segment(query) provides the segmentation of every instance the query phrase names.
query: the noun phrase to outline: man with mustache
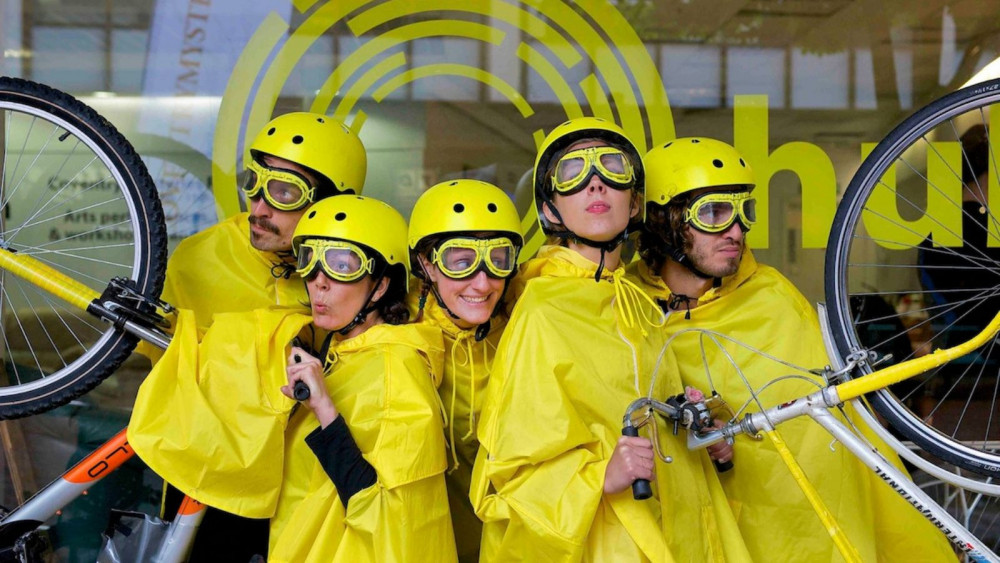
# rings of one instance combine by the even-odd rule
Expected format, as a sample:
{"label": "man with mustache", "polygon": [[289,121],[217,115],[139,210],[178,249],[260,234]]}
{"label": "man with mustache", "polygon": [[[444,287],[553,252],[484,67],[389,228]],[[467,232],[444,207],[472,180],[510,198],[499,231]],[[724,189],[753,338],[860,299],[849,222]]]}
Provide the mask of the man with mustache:
{"label": "man with mustache", "polygon": [[213,314],[250,310],[276,305],[293,305],[307,303],[304,285],[295,272],[290,240],[296,226],[310,204],[326,197],[341,194],[361,194],[367,170],[366,152],[358,136],[342,123],[317,113],[297,112],[279,116],[264,126],[250,145],[241,188],[247,199],[248,212],[238,214],[182,241],[169,259],[162,299],[175,307],[194,310],[200,328],[208,327]]}
{"label": "man with mustache", "polygon": [[[669,315],[664,330],[677,337],[671,343],[683,383],[721,396],[733,408],[752,413],[806,395],[823,385],[822,378],[803,370],[796,370],[759,354],[757,350],[805,369],[822,368],[829,364],[816,313],[804,296],[775,269],[756,262],[744,238],[755,221],[754,176],[751,168],[733,146],[710,138],[682,138],[656,146],[645,157],[647,212],[639,243],[642,261],[634,266],[646,289]],[[781,424],[778,431],[863,561],[955,561],[954,556],[944,536],[843,447],[831,446],[833,439],[817,424],[804,417]],[[795,483],[771,442],[740,436],[733,445],[734,468],[719,475],[750,555],[757,561],[833,561],[840,555],[825,527]],[[888,458],[900,464],[894,453],[859,421],[861,431]],[[719,333],[712,338],[685,329],[704,329]],[[849,405],[844,409],[848,417],[856,417]]]}
{"label": "man with mustache", "polygon": [[[205,331],[216,313],[247,311],[278,305],[307,306],[309,301],[303,280],[296,274],[291,239],[299,220],[312,203],[333,195],[361,193],[367,170],[366,151],[357,135],[342,123],[318,113],[297,112],[281,115],[265,125],[250,145],[241,188],[247,199],[248,212],[238,214],[182,241],[169,259],[162,299],[177,308],[194,310],[200,331]],[[199,528],[190,561],[231,561],[244,563],[256,554],[267,554],[268,521],[248,519],[210,508]],[[182,495],[171,487],[167,492],[164,513],[171,516],[176,510]]]}

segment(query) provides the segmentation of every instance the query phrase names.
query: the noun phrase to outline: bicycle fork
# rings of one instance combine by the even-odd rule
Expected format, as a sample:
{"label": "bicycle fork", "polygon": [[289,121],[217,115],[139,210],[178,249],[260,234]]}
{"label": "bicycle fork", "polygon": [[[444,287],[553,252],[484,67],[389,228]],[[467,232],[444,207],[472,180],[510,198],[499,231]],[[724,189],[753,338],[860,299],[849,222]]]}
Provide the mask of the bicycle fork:
{"label": "bicycle fork", "polygon": [[967,556],[969,561],[1000,563],[1000,558],[913,482],[910,478],[883,457],[874,447],[856,435],[828,410],[841,402],[837,387],[831,387],[764,411],[746,415],[743,419],[717,430],[688,434],[688,449],[698,449],[741,434],[755,435],[761,432],[771,438],[799,486],[812,504],[844,558],[849,561],[861,561],[855,549],[827,509],[799,465],[775,431],[775,427],[782,422],[801,416],[808,416],[818,423],[880,478],[932,523],[956,546]]}
{"label": "bicycle fork", "polygon": [[[43,523],[59,513],[62,508],[81,495],[86,494],[90,487],[117,469],[135,455],[127,440],[125,428],[111,439],[67,471],[58,479],[49,484],[0,520],[0,546],[13,546],[20,537],[36,529]],[[157,551],[156,562],[172,563],[184,561],[206,509],[204,505],[189,497],[185,497],[177,514]]]}

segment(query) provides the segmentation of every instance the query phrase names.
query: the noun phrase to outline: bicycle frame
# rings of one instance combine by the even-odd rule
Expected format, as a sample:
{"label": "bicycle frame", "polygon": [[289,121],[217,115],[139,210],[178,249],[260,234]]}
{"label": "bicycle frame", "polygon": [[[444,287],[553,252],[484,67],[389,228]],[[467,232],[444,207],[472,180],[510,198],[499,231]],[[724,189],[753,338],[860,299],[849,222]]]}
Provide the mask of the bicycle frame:
{"label": "bicycle frame", "polygon": [[[987,561],[1000,563],[1000,558],[868,443],[854,434],[829,411],[844,402],[853,400],[859,411],[866,407],[859,402],[862,395],[902,381],[965,355],[990,341],[1000,332],[1000,313],[984,329],[969,341],[885,368],[857,378],[828,387],[808,395],[756,413],[752,413],[719,429],[688,433],[688,449],[699,449],[744,434],[754,436],[762,434],[772,440],[798,483],[828,530],[841,553],[847,561],[860,561],[859,555],[839,527],[775,430],[783,422],[802,416],[808,416],[819,424],[939,529],[972,561]],[[669,418],[678,416],[675,408],[646,397],[632,403],[625,415],[624,427],[631,428],[634,414],[644,409],[657,412]],[[867,361],[867,355],[860,351],[847,367],[851,369]]]}
{"label": "bicycle frame", "polygon": [[[126,438],[126,429],[122,429],[118,434],[35,494],[23,504],[0,519],[0,547],[14,546],[16,541],[25,534],[30,533],[95,484],[135,455]],[[169,344],[169,336],[155,327],[146,326],[132,318],[133,311],[128,311],[116,302],[102,299],[102,295],[32,257],[0,248],[0,267],[36,285],[71,304],[162,348]],[[186,558],[206,509],[204,505],[186,495],[167,533],[152,557],[153,562],[176,563]]]}

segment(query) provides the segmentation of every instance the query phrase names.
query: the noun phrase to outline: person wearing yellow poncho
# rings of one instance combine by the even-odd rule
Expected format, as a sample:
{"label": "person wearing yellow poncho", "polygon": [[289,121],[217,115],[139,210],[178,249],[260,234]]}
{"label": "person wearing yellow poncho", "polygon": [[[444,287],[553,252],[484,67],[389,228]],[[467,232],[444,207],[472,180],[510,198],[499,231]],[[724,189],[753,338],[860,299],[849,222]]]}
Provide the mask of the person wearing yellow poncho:
{"label": "person wearing yellow poncho", "polygon": [[[246,311],[273,306],[302,307],[308,302],[305,287],[292,265],[291,238],[297,223],[311,202],[342,193],[361,193],[366,176],[367,162],[365,149],[357,135],[342,123],[317,113],[293,112],[276,117],[263,127],[250,144],[242,190],[247,199],[249,213],[240,213],[182,241],[170,257],[161,299],[176,308],[193,310],[199,330],[206,331],[216,313]],[[201,531],[191,555],[191,562],[216,561],[218,552],[230,552],[234,560],[246,560],[265,549],[267,544],[244,539],[258,537],[266,530],[266,522],[251,522],[210,508],[201,525]],[[176,490],[167,488],[162,516],[170,518],[182,499]],[[160,350],[143,342],[136,350],[155,361],[161,354]]]}
{"label": "person wearing yellow poncho", "polygon": [[[737,151],[726,143],[708,138],[682,138],[652,149],[644,158],[647,182],[647,215],[639,246],[643,261],[633,266],[646,291],[670,311],[664,331],[669,336],[690,329],[708,329],[807,370],[829,364],[815,312],[798,290],[774,268],[758,264],[743,239],[754,220],[753,172]],[[777,430],[864,561],[954,561],[953,552],[942,534],[818,425],[807,418],[799,418],[780,425]],[[735,469],[719,475],[750,553],[758,561],[840,561],[840,552],[770,442],[738,437],[735,444]],[[729,356],[708,338],[697,332],[681,333],[672,343],[683,383],[718,393],[736,410],[752,398],[743,380],[744,376],[767,408],[815,391],[823,381],[819,376],[791,369],[721,337],[715,337]],[[898,465],[898,458],[868,430],[866,436]],[[746,411],[759,412],[759,406],[751,401]],[[792,373],[802,377],[774,381]]]}
{"label": "person wearing yellow poncho", "polygon": [[519,215],[511,199],[498,187],[478,180],[461,179],[437,184],[422,194],[412,209],[409,225],[410,268],[420,280],[410,292],[412,313],[422,324],[440,330],[444,338],[445,360],[442,382],[439,389],[445,416],[445,428],[453,465],[446,476],[459,560],[471,562],[478,561],[482,526],[468,499],[472,468],[479,445],[474,433],[494,353],[506,322],[502,309],[508,282],[515,274],[518,254],[523,244]]}
{"label": "person wearing yellow poncho", "polygon": [[[189,311],[183,311],[176,338],[141,389],[127,436],[136,453],[155,470],[198,501],[250,518],[271,518],[267,561],[454,561],[456,556],[443,474],[447,467],[444,438],[434,379],[440,375],[442,356],[440,332],[418,325],[401,325],[408,317],[404,302],[408,274],[405,220],[387,204],[369,198],[348,196],[325,199],[311,207],[296,229],[294,239],[300,274],[306,282],[313,316],[280,309],[218,315],[199,346]],[[309,395],[296,406],[290,398],[304,385]],[[297,344],[310,343],[311,352]]]}
{"label": "person wearing yellow poncho", "polygon": [[[474,467],[470,497],[483,523],[482,561],[702,561],[745,560],[746,554],[715,476],[706,472],[707,454],[687,451],[683,438],[663,431],[661,443],[674,460],[669,465],[658,461],[648,438],[621,436],[623,414],[632,401],[651,392],[660,398],[683,391],[674,373],[656,364],[664,339],[643,325],[662,316],[653,303],[624,278],[619,256],[626,230],[641,210],[642,169],[637,151],[620,127],[599,118],[576,118],[557,127],[544,141],[535,165],[535,203],[546,234],[563,239],[564,245],[543,246],[537,257],[521,265],[526,282],[498,347],[477,430],[481,447]],[[634,501],[630,487],[634,479],[653,479],[654,499]]]}
{"label": "person wearing yellow poncho", "polygon": [[367,166],[365,149],[357,135],[344,125],[321,114],[305,112],[283,114],[265,125],[251,144],[242,190],[247,197],[250,212],[237,214],[180,242],[169,260],[161,299],[177,308],[194,310],[199,328],[206,329],[215,313],[255,310],[273,305],[293,306],[306,304],[307,298],[302,281],[294,271],[291,252],[291,235],[309,203],[334,195],[362,192]]}

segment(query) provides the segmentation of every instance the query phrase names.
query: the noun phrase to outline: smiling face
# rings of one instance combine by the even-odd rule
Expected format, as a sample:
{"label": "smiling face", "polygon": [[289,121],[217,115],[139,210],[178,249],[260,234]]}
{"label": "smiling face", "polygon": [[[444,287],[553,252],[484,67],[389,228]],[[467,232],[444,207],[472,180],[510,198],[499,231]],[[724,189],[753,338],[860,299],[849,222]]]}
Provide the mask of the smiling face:
{"label": "smiling face", "polygon": [[489,277],[484,271],[479,271],[469,278],[458,280],[447,277],[422,254],[419,258],[422,267],[430,281],[435,287],[440,298],[448,309],[460,318],[451,320],[462,329],[470,329],[484,323],[490,319],[497,304],[502,296],[506,280]]}
{"label": "smiling face", "polygon": [[[571,195],[563,195],[555,193],[552,200],[560,215],[565,228],[580,237],[599,242],[608,242],[625,230],[631,220],[640,211],[633,190],[620,190],[610,188],[597,174],[593,174],[587,181],[586,187]],[[602,141],[583,141],[570,146],[566,151],[593,147],[610,146]],[[560,223],[546,203],[543,207],[543,212],[550,223],[555,224]]]}
{"label": "smiling face", "polygon": [[[345,283],[332,280],[321,270],[312,277],[306,280],[314,324],[321,329],[332,331],[339,330],[347,326],[364,306],[375,285],[374,279],[368,274],[356,282]],[[354,327],[346,336],[351,337],[360,334],[379,321],[378,312],[371,312],[365,321]],[[378,289],[372,297],[373,303],[383,296],[388,286],[388,278],[382,278]]]}

